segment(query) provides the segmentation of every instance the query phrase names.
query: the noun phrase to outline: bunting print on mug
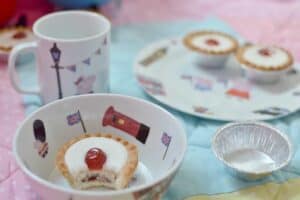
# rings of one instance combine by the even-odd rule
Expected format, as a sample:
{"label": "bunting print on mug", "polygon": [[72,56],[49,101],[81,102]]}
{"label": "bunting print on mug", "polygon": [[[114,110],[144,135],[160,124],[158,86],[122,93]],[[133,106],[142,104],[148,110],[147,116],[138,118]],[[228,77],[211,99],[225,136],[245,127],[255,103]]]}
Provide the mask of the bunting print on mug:
{"label": "bunting print on mug", "polygon": [[76,94],[78,95],[83,94],[94,93],[93,88],[94,83],[96,79],[96,77],[95,75],[92,75],[88,76],[80,76],[74,83],[76,86],[77,92]]}
{"label": "bunting print on mug", "polygon": [[77,71],[77,69],[82,62],[85,65],[83,66],[90,67],[91,65],[91,61],[93,56],[95,55],[98,56],[96,55],[101,55],[101,48],[99,48],[94,51],[96,52],[94,52],[89,56],[83,59],[79,62],[75,64],[76,63],[63,67],[73,73],[76,73]]}

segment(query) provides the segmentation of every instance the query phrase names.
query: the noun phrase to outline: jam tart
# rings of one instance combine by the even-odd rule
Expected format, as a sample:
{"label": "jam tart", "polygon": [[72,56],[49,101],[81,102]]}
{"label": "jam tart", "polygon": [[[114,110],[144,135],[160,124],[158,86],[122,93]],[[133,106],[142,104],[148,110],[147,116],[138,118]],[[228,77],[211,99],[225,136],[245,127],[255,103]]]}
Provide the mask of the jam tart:
{"label": "jam tart", "polygon": [[225,33],[216,31],[196,31],[198,32],[193,32],[186,35],[183,40],[184,45],[191,50],[206,54],[215,55],[221,55],[228,54],[233,52],[238,48],[238,44],[237,40],[233,37]]}
{"label": "jam tart", "polygon": [[253,68],[257,70],[266,71],[279,71],[287,69],[292,66],[293,62],[293,57],[289,51],[283,48],[275,46],[257,45],[247,45],[245,46],[240,48],[237,52],[236,56],[239,62],[245,66],[251,68]]}
{"label": "jam tart", "polygon": [[29,28],[19,27],[12,27],[8,28],[0,30],[0,50],[4,52],[10,52],[13,47],[21,43],[34,41],[35,39],[35,37],[32,32]]}

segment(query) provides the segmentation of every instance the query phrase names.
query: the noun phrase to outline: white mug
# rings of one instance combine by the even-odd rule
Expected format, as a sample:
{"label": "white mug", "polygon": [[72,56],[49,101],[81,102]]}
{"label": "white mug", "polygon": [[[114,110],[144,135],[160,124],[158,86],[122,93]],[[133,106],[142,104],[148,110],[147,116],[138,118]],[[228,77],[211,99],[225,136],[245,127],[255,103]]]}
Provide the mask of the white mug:
{"label": "white mug", "polygon": [[[85,11],[63,11],[46,15],[37,20],[33,26],[33,31],[37,41],[16,46],[12,51],[9,58],[9,73],[12,84],[18,92],[28,94],[37,94],[41,96],[41,100],[45,104],[57,99],[60,99],[67,96],[77,95],[89,93],[104,93],[109,91],[109,58],[110,36],[110,22],[104,17],[96,13]],[[37,70],[39,86],[37,91],[23,88],[18,80],[17,74],[15,69],[17,57],[21,52],[34,52],[37,62]]]}

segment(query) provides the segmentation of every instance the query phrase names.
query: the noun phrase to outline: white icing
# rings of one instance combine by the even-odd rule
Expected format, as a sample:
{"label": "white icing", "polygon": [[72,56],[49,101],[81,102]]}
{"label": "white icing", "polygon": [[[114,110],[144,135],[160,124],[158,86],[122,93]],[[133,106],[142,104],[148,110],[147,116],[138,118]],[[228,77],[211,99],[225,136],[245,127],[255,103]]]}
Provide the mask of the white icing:
{"label": "white icing", "polygon": [[25,38],[15,39],[13,37],[14,34],[20,31],[16,30],[13,30],[11,31],[5,31],[1,33],[0,34],[0,46],[2,46],[7,48],[9,47],[13,47],[18,44],[25,42],[30,42],[35,40],[35,38],[33,34],[30,31],[26,30],[20,30],[26,34],[26,36]]}
{"label": "white icing", "polygon": [[[225,51],[231,49],[234,45],[232,41],[228,38],[218,34],[209,33],[211,34],[201,35],[197,36],[193,38],[192,43],[197,47],[203,49],[215,51]],[[210,45],[205,42],[210,39],[215,40],[218,42],[218,45]]]}
{"label": "white icing", "polygon": [[81,140],[75,143],[66,151],[65,156],[65,162],[67,166],[70,173],[74,175],[78,174],[81,171],[87,171],[88,167],[85,162],[85,158],[86,154],[90,149],[95,147],[101,149],[106,155],[106,161],[103,167],[103,169],[113,170],[111,171],[119,172],[125,164],[127,160],[128,154],[126,149],[124,145],[112,139],[107,138],[103,137],[90,137]]}
{"label": "white icing", "polygon": [[[259,45],[255,46],[248,47],[244,53],[243,58],[247,61],[256,65],[258,65],[267,68],[273,67],[273,68],[278,66],[279,67],[287,62],[289,58],[287,53],[284,51],[278,48],[274,47],[268,47],[258,46]],[[259,51],[262,49],[266,49],[266,48],[270,50],[270,52],[272,52],[270,56],[265,56],[260,54]]]}

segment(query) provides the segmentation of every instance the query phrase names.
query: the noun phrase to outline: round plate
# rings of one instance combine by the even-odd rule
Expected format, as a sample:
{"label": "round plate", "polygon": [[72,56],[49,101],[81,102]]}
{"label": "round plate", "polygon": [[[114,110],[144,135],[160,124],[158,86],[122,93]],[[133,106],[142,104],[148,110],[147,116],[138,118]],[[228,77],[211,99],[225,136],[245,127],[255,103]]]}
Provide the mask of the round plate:
{"label": "round plate", "polygon": [[289,114],[296,111],[300,108],[300,73],[294,69],[286,73],[282,79],[274,84],[259,85],[251,82],[246,79],[242,70],[233,56],[229,60],[224,67],[217,69],[205,68],[199,64],[200,55],[187,49],[183,45],[181,39],[167,39],[150,45],[140,52],[135,61],[134,68],[134,72],[140,86],[151,96],[162,103],[181,111],[187,113],[197,116],[216,120],[229,121],[258,120],[268,120],[278,118]]}

